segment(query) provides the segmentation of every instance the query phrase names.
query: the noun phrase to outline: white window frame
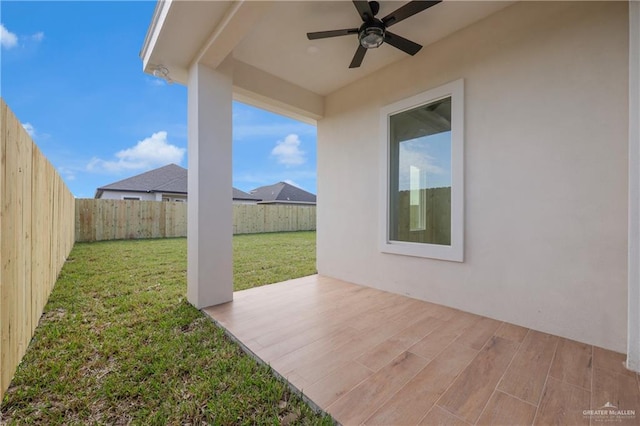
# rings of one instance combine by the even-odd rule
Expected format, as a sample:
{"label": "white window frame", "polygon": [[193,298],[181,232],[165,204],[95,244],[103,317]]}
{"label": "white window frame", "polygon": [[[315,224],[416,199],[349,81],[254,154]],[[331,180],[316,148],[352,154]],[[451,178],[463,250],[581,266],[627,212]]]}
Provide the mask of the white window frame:
{"label": "white window frame", "polygon": [[[380,215],[379,248],[381,252],[386,253],[444,260],[462,262],[464,258],[464,111],[464,80],[460,79],[383,107],[380,116],[380,127],[381,131],[380,146],[380,187],[379,207]],[[393,115],[449,97],[452,101],[451,158],[451,177],[452,181],[451,196],[451,246],[422,243],[389,240],[389,223],[390,211],[389,207],[390,193],[390,149],[389,118]]]}

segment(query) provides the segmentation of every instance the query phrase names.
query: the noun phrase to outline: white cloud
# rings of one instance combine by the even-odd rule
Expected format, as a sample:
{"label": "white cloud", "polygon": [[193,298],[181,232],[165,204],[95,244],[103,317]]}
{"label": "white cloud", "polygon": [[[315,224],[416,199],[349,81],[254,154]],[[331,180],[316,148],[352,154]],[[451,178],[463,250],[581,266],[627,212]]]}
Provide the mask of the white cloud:
{"label": "white cloud", "polygon": [[297,134],[289,134],[285,139],[277,142],[275,147],[271,151],[272,156],[276,157],[278,163],[288,166],[292,166],[304,164],[306,161],[305,152],[300,149],[301,142]]}
{"label": "white cloud", "polygon": [[17,35],[13,33],[6,29],[3,24],[0,24],[0,45],[5,48],[9,49],[14,47],[18,44],[18,39]]}
{"label": "white cloud", "polygon": [[23,123],[21,123],[22,126],[31,138],[32,140],[36,140],[39,142],[44,142],[48,140],[51,136],[50,134],[41,132],[34,127],[31,123],[27,122]]}
{"label": "white cloud", "polygon": [[167,83],[163,80],[162,79],[153,77],[154,78],[148,77],[144,79],[145,80],[147,84],[153,87],[159,87],[166,86]]}
{"label": "white cloud", "polygon": [[414,167],[420,170],[424,174],[424,178],[427,179],[426,187],[450,186],[450,172],[447,166],[443,164],[435,157],[428,154],[429,148],[429,142],[421,138],[400,144],[399,157],[399,187],[402,191],[410,188],[410,167]]}
{"label": "white cloud", "polygon": [[59,166],[61,167],[58,167],[58,171],[63,177],[66,181],[72,181],[76,179],[76,176],[74,170],[68,168],[63,166]]}
{"label": "white cloud", "polygon": [[409,150],[403,150],[401,147],[400,154],[400,164],[399,166],[400,170],[408,170],[411,165],[431,175],[442,175],[447,172],[437,164],[437,159],[429,155],[422,152]]}
{"label": "white cloud", "polygon": [[254,187],[273,184],[281,181],[293,184],[296,182],[314,180],[316,179],[317,174],[315,170],[295,169],[297,170],[283,170],[267,172],[263,172],[259,170],[253,170],[250,172],[240,172],[234,173],[233,178],[234,183],[249,185]]}
{"label": "white cloud", "polygon": [[36,136],[36,131],[33,125],[27,122],[28,123],[22,123],[22,126],[32,139],[34,139]]}
{"label": "white cloud", "polygon": [[44,33],[42,32],[38,32],[30,36],[30,39],[36,42],[41,42],[44,38]]}
{"label": "white cloud", "polygon": [[18,46],[19,39],[21,41],[23,46],[26,43],[38,43],[42,41],[45,37],[44,32],[41,31],[28,36],[23,35],[19,36],[14,33],[10,31],[2,24],[0,24],[0,44],[3,48],[10,49]]}
{"label": "white cloud", "polygon": [[97,158],[93,158],[86,166],[87,170],[93,172],[102,172],[117,173],[125,171],[143,170],[161,166],[171,163],[181,164],[187,150],[168,143],[166,131],[160,131],[139,142],[133,147],[119,151],[115,154],[116,160],[104,160]]}

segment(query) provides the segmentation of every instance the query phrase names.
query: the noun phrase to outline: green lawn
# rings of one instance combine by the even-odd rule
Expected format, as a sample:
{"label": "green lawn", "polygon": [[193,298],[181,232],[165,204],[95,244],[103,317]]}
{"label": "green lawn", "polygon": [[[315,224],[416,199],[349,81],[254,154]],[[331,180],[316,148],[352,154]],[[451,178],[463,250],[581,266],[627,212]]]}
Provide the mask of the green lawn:
{"label": "green lawn", "polygon": [[234,237],[234,290],[240,290],[281,281],[296,277],[311,275],[316,273],[316,265],[315,232],[294,232],[290,233],[256,234],[238,235]]}
{"label": "green lawn", "polygon": [[[332,424],[331,418],[318,416],[281,382],[274,378],[269,369],[247,356],[202,314],[186,302],[186,239],[164,239],[76,244],[58,280],[34,337],[2,404],[2,421],[7,423],[68,424],[203,424]],[[315,232],[234,236],[234,271],[237,290],[315,273]]]}

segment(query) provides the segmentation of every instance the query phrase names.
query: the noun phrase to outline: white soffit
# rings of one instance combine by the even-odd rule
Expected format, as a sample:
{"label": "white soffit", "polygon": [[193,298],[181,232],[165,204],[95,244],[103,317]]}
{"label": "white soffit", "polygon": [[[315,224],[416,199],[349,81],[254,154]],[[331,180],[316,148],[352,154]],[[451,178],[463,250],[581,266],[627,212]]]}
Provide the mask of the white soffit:
{"label": "white soffit", "polygon": [[186,84],[189,66],[211,34],[220,24],[230,6],[231,2],[227,1],[195,1],[173,0],[159,0],[143,46],[140,54],[145,72],[152,73],[155,66],[162,65],[169,70],[169,77],[176,82]]}
{"label": "white soffit", "polygon": [[[368,51],[361,67],[356,69],[347,68],[359,43],[355,35],[308,41],[306,32],[359,27],[361,22],[352,1],[285,1],[265,2],[243,1],[210,1],[161,0],[158,4],[140,55],[145,72],[152,73],[157,64],[166,67],[172,80],[186,85],[188,68],[198,58],[205,63],[218,62],[226,51],[230,51],[236,60],[279,79],[323,97],[394,62],[411,57],[387,44]],[[490,15],[515,2],[512,1],[468,1],[447,0],[393,26],[391,31],[425,46]],[[378,17],[383,17],[409,1],[382,0]],[[417,55],[426,54],[424,50]]]}
{"label": "white soffit", "polygon": [[[352,69],[347,68],[359,43],[354,35],[309,41],[306,36],[307,32],[359,27],[361,22],[352,1],[284,1],[275,3],[233,51],[233,58],[318,94],[326,95],[375,71],[397,61],[409,58],[407,54],[385,43],[379,48],[368,51],[360,68]],[[425,46],[492,14],[514,2],[510,1],[448,1],[438,4],[393,26],[390,30],[395,33]],[[403,5],[406,1],[382,1],[378,17],[383,17]],[[423,50],[416,55],[424,54]]]}

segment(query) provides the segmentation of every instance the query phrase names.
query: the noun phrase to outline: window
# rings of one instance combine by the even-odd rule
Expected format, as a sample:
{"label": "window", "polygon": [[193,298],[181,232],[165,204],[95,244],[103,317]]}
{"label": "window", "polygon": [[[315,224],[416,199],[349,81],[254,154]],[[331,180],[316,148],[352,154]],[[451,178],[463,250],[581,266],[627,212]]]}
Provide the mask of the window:
{"label": "window", "polygon": [[381,116],[383,133],[382,144],[383,181],[381,185],[383,193],[380,198],[382,214],[381,251],[390,253],[457,261],[463,261],[463,81],[459,80],[382,108]]}
{"label": "window", "polygon": [[123,197],[123,200],[140,200],[140,197],[125,197],[127,196]]}

